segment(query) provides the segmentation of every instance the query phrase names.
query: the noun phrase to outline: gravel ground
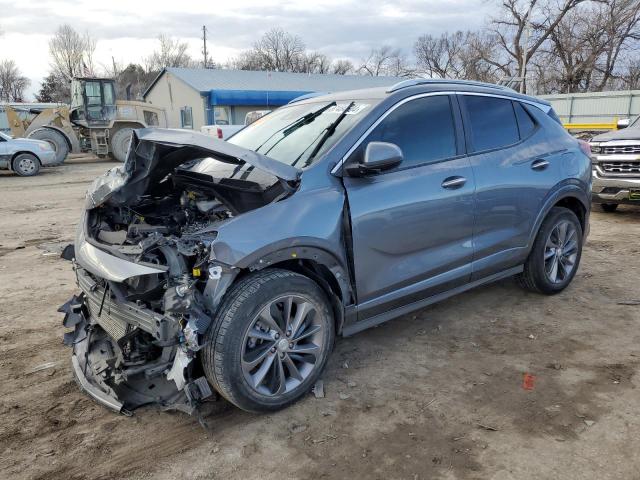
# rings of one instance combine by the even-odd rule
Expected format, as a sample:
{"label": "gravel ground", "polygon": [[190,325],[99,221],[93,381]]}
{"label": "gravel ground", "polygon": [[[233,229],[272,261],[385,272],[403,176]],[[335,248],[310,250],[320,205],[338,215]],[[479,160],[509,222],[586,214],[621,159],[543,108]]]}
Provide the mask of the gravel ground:
{"label": "gravel ground", "polygon": [[129,418],[111,413],[82,395],[71,378],[70,351],[62,345],[61,315],[55,311],[76,289],[70,265],[57,257],[58,246],[71,240],[89,181],[115,163],[81,157],[32,178],[19,178],[7,173],[0,174],[0,295],[0,477],[15,479],[147,478],[244,479],[328,478],[433,479],[640,479],[640,399],[638,387],[640,306],[639,265],[640,207],[622,207],[615,214],[593,213],[589,240],[575,282],[561,295],[546,297],[524,292],[510,279],[467,293],[347,339],[339,339],[324,377],[326,397],[319,400],[310,395],[286,411],[264,416],[246,414],[221,401],[210,406],[204,428],[192,417],[145,407]]}

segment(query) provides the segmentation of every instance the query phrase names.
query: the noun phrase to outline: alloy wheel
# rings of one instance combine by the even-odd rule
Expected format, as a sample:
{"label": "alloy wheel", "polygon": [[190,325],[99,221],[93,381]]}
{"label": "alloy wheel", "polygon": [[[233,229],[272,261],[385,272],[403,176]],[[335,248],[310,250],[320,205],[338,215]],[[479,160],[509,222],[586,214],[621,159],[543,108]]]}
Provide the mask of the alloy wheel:
{"label": "alloy wheel", "polygon": [[574,268],[578,253],[578,237],[576,228],[574,224],[567,220],[562,220],[556,224],[550,233],[545,244],[544,258],[545,268],[545,273],[549,281],[556,284],[564,282],[571,274]]}
{"label": "alloy wheel", "polygon": [[314,370],[319,365],[324,340],[326,324],[322,321],[319,309],[311,300],[298,295],[288,295],[273,300],[263,307],[250,324],[243,341],[241,364],[245,379],[251,388],[262,395],[273,396],[284,394],[297,388]]}

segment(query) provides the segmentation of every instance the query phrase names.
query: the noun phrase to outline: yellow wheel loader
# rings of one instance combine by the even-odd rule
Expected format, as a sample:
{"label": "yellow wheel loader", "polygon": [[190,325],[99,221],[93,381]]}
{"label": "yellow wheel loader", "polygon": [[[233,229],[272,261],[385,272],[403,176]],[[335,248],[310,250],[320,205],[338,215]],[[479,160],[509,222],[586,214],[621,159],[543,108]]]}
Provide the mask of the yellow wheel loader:
{"label": "yellow wheel loader", "polygon": [[32,138],[47,141],[56,150],[56,162],[61,164],[69,153],[92,152],[99,157],[111,156],[117,160],[124,161],[128,150],[131,134],[134,129],[149,127],[167,127],[167,119],[165,111],[143,102],[131,101],[116,101],[114,80],[101,78],[73,78],[71,85],[71,106],[63,105],[51,108],[24,108],[8,105],[4,106],[11,133],[16,138]]}

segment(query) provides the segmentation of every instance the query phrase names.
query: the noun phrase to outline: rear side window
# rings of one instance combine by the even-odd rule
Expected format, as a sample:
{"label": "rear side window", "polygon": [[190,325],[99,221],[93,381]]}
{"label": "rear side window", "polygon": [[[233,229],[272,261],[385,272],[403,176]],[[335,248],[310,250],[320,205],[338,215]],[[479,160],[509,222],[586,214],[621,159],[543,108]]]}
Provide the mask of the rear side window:
{"label": "rear side window", "polygon": [[536,124],[524,106],[519,102],[515,101],[513,104],[515,111],[517,119],[521,140],[529,137],[535,128]]}
{"label": "rear side window", "polygon": [[560,119],[557,115],[555,111],[551,108],[548,113],[549,118],[550,117],[559,124],[562,125],[562,123]]}
{"label": "rear side window", "polygon": [[463,103],[466,109],[470,125],[472,143],[475,151],[480,151],[504,147],[517,143],[520,138],[514,110],[511,100],[491,97],[463,95]]}
{"label": "rear side window", "polygon": [[374,129],[355,154],[357,161],[361,159],[367,144],[372,141],[377,141],[393,143],[399,146],[403,153],[404,159],[398,168],[404,168],[432,162],[456,156],[456,137],[453,114],[449,97],[444,95],[421,98],[407,102],[394,110]]}

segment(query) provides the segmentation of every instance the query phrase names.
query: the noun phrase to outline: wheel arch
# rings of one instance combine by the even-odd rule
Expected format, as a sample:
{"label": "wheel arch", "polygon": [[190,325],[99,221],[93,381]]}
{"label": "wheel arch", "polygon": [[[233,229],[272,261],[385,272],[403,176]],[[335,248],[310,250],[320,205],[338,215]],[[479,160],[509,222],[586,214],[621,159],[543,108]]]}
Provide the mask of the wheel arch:
{"label": "wheel arch", "polygon": [[19,155],[24,154],[28,154],[34,156],[37,160],[41,167],[42,166],[42,162],[37,154],[31,151],[24,150],[20,150],[12,154],[10,162],[10,166],[12,171],[13,171],[13,163],[17,157]]}
{"label": "wheel arch", "polygon": [[542,223],[553,207],[564,207],[574,212],[579,220],[585,237],[588,230],[588,226],[590,207],[590,199],[588,195],[580,185],[573,183],[566,183],[559,186],[549,195],[545,201],[544,205],[537,217],[530,234],[526,251],[530,251],[533,246],[534,242]]}
{"label": "wheel arch", "polygon": [[321,248],[309,246],[296,246],[276,250],[254,259],[243,268],[241,273],[234,279],[234,283],[249,273],[269,268],[276,268],[290,271],[304,275],[315,281],[323,290],[331,302],[336,323],[336,333],[340,333],[344,324],[345,312],[345,307],[353,303],[353,290],[349,280],[349,276],[342,264],[334,255]]}

